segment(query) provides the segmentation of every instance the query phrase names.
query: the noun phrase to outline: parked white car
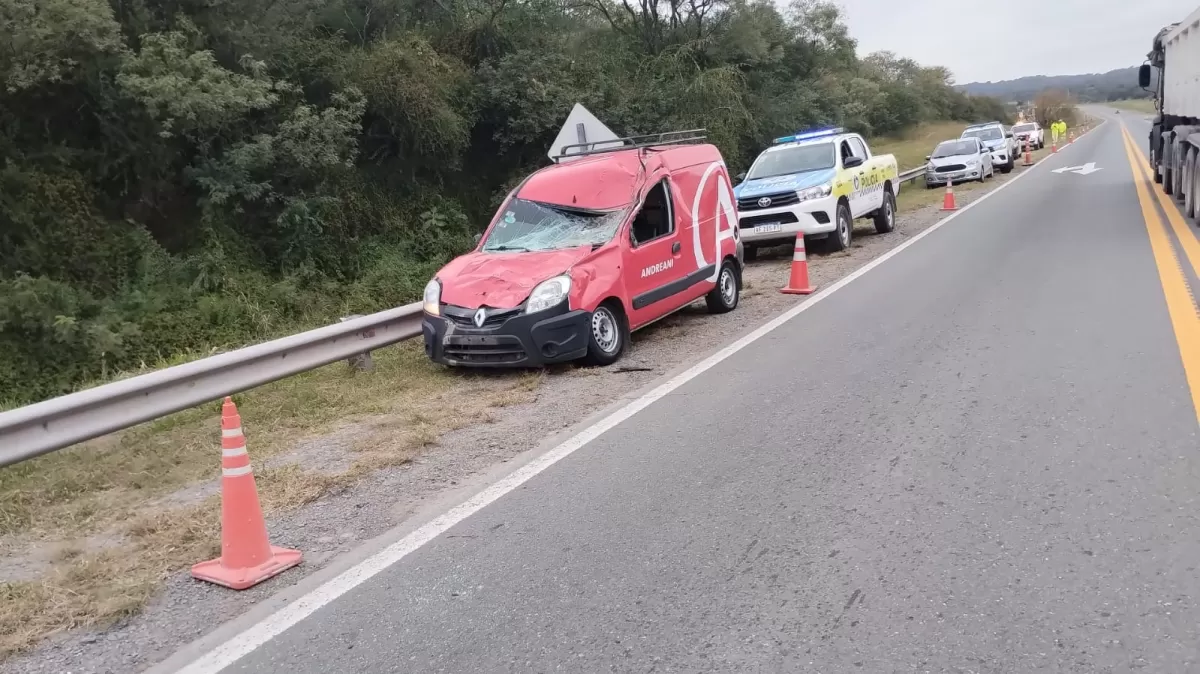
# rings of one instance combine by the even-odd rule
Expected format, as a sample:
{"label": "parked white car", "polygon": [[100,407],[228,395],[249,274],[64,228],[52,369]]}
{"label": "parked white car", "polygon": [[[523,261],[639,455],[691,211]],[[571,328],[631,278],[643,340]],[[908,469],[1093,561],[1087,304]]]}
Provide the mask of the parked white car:
{"label": "parked white car", "polygon": [[1044,130],[1037,122],[1026,123],[1018,124],[1012,127],[1012,131],[1017,142],[1017,147],[1018,153],[1023,152],[1027,140],[1031,150],[1039,150],[1044,148]]}
{"label": "parked white car", "polygon": [[983,182],[994,175],[994,167],[991,154],[978,138],[962,138],[941,142],[927,159],[925,178],[927,189],[947,184],[947,182],[960,183],[972,180]]}
{"label": "parked white car", "polygon": [[1012,131],[998,121],[968,126],[962,134],[960,138],[977,138],[987,146],[992,156],[993,164],[999,168],[1001,172],[1006,174],[1012,171],[1015,165],[1015,158],[1018,152]]}

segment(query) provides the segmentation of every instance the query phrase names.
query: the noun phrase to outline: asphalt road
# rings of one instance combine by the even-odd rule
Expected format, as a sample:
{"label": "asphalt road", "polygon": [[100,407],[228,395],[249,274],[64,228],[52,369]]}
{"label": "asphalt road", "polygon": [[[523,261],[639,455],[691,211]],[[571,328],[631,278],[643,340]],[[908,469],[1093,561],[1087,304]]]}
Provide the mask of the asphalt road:
{"label": "asphalt road", "polygon": [[[1200,460],[1197,419],[1117,124],[1109,123],[1031,173],[637,414],[242,658],[226,671],[309,673],[360,672],[1056,672],[1200,671]],[[1046,170],[1090,161],[1104,170],[1085,176]]]}

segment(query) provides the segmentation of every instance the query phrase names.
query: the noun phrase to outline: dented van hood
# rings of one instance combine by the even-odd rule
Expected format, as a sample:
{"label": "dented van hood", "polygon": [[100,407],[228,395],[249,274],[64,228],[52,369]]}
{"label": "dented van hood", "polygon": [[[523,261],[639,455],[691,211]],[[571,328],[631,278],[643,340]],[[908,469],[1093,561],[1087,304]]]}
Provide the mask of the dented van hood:
{"label": "dented van hood", "polygon": [[593,252],[589,245],[574,248],[548,251],[518,252],[473,252],[457,258],[441,269],[437,276],[442,285],[441,302],[471,309],[483,306],[495,308],[514,308],[524,302],[537,284],[565,272]]}

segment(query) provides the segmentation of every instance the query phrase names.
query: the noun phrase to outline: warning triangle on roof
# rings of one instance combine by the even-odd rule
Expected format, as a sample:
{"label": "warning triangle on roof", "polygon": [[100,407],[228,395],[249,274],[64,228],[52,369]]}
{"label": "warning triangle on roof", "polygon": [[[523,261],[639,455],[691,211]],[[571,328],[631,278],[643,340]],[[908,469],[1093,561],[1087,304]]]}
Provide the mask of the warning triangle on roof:
{"label": "warning triangle on roof", "polygon": [[563,126],[551,146],[547,154],[552,161],[570,161],[570,155],[582,153],[586,149],[577,145],[586,143],[591,144],[590,150],[621,146],[623,143],[617,135],[601,122],[581,104],[576,103],[569,114]]}

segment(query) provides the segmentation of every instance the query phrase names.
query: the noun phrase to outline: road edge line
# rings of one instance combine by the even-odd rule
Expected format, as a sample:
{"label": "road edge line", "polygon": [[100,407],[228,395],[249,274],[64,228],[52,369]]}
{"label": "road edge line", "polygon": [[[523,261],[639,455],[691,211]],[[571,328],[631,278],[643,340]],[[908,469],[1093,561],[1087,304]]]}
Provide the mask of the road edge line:
{"label": "road edge line", "polygon": [[[237,636],[209,649],[187,665],[174,671],[178,674],[217,674],[322,608],[420,548],[446,531],[497,500],[652,404],[778,328],[847,285],[1005,189],[1037,171],[1045,162],[1038,163],[859,268],[759,327],[616,410],[540,456],[536,457],[468,499],[240,632]],[[143,671],[154,672],[171,662],[173,655],[162,662]],[[175,653],[189,649],[186,644]]]}

